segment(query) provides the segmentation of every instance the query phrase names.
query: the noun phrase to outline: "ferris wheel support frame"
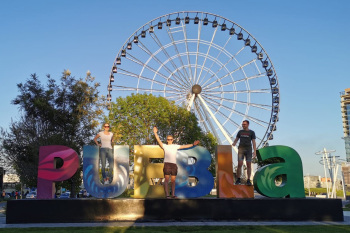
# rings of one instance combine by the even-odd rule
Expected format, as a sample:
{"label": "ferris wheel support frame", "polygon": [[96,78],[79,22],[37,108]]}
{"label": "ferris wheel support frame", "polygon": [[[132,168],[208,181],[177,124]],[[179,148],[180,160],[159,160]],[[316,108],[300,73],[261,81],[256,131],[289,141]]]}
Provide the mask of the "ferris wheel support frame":
{"label": "ferris wheel support frame", "polygon": [[[229,143],[231,146],[233,142],[230,137],[219,122],[208,106],[205,102],[203,98],[202,98],[200,94],[197,95],[199,99],[212,118],[220,130],[221,132]],[[236,147],[233,147],[234,150],[237,154],[238,152],[238,151]]]}

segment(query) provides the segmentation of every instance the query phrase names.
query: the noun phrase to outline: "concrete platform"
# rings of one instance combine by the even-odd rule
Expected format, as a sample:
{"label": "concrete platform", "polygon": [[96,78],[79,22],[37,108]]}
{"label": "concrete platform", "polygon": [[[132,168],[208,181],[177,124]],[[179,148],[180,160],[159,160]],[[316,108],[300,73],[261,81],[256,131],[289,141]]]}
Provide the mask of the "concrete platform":
{"label": "concrete platform", "polygon": [[[274,199],[270,198],[262,199],[229,199],[215,198],[211,199],[207,198],[187,199],[138,199],[119,198],[115,199],[70,199],[60,200],[56,199],[50,200],[12,200],[7,202],[6,224],[31,223],[71,223],[124,221],[143,222],[200,221],[310,221],[344,221],[341,199]],[[31,213],[23,215],[17,213]]]}

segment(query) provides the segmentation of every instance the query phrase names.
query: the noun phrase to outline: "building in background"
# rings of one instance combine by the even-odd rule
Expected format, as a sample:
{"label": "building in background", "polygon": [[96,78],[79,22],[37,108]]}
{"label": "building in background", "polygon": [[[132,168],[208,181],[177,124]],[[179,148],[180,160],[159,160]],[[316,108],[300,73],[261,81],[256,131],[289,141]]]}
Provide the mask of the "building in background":
{"label": "building in background", "polygon": [[342,167],[342,171],[344,176],[344,183],[349,186],[350,183],[350,136],[349,132],[350,128],[349,126],[350,120],[350,88],[348,88],[344,91],[340,93],[341,101],[341,112],[342,116],[343,132],[344,132],[343,136],[345,144],[346,159],[347,163],[344,163]]}
{"label": "building in background", "polygon": [[[327,186],[331,191],[332,187],[332,182],[331,178],[327,177],[327,178],[319,176],[306,175],[305,177],[304,175],[304,187],[306,190],[309,189],[319,188],[327,189]],[[336,190],[342,190],[342,180],[338,179],[337,179],[335,183],[337,184],[335,186]],[[326,191],[318,190],[318,193],[310,193],[311,196],[314,196],[318,194],[326,193]]]}

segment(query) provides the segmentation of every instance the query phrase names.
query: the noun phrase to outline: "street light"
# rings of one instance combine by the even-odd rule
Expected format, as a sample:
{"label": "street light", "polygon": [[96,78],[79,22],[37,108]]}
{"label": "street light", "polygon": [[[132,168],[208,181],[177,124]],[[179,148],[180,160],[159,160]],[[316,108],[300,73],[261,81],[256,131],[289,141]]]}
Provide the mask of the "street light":
{"label": "street light", "polygon": [[[331,162],[329,156],[329,155],[331,152],[335,152],[337,150],[331,150],[327,151],[325,147],[323,150],[315,153],[317,155],[322,155],[322,159],[324,167],[325,176],[326,186],[327,194],[327,198],[331,197],[330,196],[330,189],[328,185],[328,181],[326,167],[326,162],[327,164],[331,178],[332,182],[333,182],[332,176],[333,171],[331,167]],[[335,155],[334,157],[334,162],[335,160]]]}

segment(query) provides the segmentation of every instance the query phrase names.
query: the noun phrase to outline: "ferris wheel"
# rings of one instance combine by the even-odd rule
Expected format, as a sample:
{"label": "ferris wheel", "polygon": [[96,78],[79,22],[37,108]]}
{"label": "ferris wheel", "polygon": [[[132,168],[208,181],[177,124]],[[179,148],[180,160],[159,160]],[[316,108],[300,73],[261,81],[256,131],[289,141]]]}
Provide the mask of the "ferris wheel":
{"label": "ferris wheel", "polygon": [[214,134],[220,144],[231,144],[239,131],[243,120],[250,120],[249,128],[255,131],[257,147],[263,147],[268,145],[268,140],[272,140],[278,119],[280,98],[278,79],[272,63],[267,53],[258,41],[246,30],[234,22],[218,15],[204,12],[183,11],[164,15],[148,22],[135,31],[126,41],[120,49],[113,64],[109,79],[107,100],[111,102],[112,94],[124,97],[133,93],[150,93],[157,96],[162,96],[195,113],[203,130]]}

